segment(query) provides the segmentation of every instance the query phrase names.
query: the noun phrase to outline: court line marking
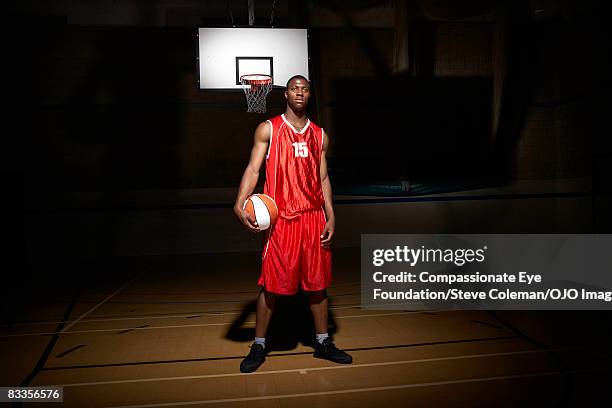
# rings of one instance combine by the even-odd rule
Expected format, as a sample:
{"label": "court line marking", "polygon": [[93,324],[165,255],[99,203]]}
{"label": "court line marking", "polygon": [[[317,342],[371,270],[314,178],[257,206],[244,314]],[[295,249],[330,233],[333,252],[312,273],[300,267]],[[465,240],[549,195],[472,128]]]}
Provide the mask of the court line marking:
{"label": "court line marking", "polygon": [[513,355],[537,353],[545,353],[559,351],[581,350],[576,348],[564,347],[562,348],[540,349],[523,350],[507,352],[471,354],[465,355],[427,358],[423,359],[403,360],[385,362],[327,366],[319,367],[276,370],[262,371],[247,374],[241,373],[211,374],[185,376],[145,378],[141,379],[116,380],[89,382],[60,384],[52,385],[44,384],[44,386],[72,387],[105,385],[165,381],[176,381],[198,379],[238,377],[252,375],[268,375],[273,374],[296,373],[304,374],[308,372],[316,371],[339,370],[357,368],[387,366],[413,364],[430,362],[480,358]]}
{"label": "court line marking", "polygon": [[62,334],[72,327],[85,317],[94,311],[122,290],[131,284],[139,278],[139,276],[136,276],[109,295],[100,302],[80,316],[80,317],[74,320],[68,325],[62,329],[59,333]]}
{"label": "court line marking", "polygon": [[540,377],[595,372],[608,370],[601,368],[599,369],[570,370],[542,372],[500,376],[470,378],[466,379],[429,382],[376,387],[369,387],[329,391],[289,394],[281,394],[252,397],[233,398],[209,400],[191,401],[132,405],[114,406],[109,408],[148,408],[187,405],[206,404],[214,404],[238,402],[267,400],[332,395],[395,390],[414,388],[458,384],[506,380],[535,377]]}
{"label": "court line marking", "polygon": [[[24,333],[4,335],[0,335],[0,338],[19,337],[38,336],[60,334],[78,334],[102,332],[115,332],[133,328],[134,331],[141,330],[173,329],[180,328],[206,327],[211,326],[229,326],[233,324],[232,322],[227,323],[206,323],[200,324],[178,325],[155,326],[149,327],[127,327],[103,329],[79,330],[54,332]],[[347,316],[339,316],[333,318],[335,319],[359,318],[364,317],[373,317],[397,315],[403,315],[421,313],[410,311],[408,312],[382,313],[378,314],[357,315]],[[255,324],[255,321],[246,321],[242,324]],[[75,326],[76,322],[70,326]]]}
{"label": "court line marking", "polygon": [[[192,364],[199,364],[216,361],[239,361],[245,358],[243,353],[239,355],[196,358],[186,359],[164,360],[135,361],[120,363],[94,364],[82,365],[64,365],[45,367],[43,371],[55,371],[106,368],[113,367],[142,367],[154,365],[157,366],[168,364],[181,364],[185,363]],[[414,349],[418,347],[437,346],[455,344],[468,344],[472,343],[511,340],[519,339],[519,336],[501,336],[497,337],[481,337],[466,339],[440,341],[402,344],[395,344],[376,346],[347,348],[344,350],[356,352],[379,350],[404,349]],[[287,352],[279,351],[268,355],[275,358],[312,355],[312,348],[304,347],[294,349],[299,351]]]}

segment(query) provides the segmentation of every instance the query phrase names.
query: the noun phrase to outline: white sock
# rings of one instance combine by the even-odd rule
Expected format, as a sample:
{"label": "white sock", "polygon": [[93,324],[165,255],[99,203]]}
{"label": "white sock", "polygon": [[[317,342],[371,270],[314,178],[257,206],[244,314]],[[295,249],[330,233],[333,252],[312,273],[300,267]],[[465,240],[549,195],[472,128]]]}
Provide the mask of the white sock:
{"label": "white sock", "polygon": [[266,338],[264,337],[255,337],[254,339],[254,343],[257,344],[262,345],[265,349]]}
{"label": "white sock", "polygon": [[324,339],[328,338],[329,337],[328,333],[323,333],[319,334],[316,334],[316,338],[317,342],[322,343],[323,343]]}

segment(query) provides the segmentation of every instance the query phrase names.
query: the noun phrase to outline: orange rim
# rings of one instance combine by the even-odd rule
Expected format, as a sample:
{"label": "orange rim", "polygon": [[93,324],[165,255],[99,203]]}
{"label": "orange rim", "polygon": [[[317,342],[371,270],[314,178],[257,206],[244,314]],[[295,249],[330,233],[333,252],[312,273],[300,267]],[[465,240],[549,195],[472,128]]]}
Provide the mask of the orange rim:
{"label": "orange rim", "polygon": [[272,77],[268,75],[260,74],[248,74],[240,76],[240,81],[245,84],[254,85],[264,85],[268,84],[272,82]]}

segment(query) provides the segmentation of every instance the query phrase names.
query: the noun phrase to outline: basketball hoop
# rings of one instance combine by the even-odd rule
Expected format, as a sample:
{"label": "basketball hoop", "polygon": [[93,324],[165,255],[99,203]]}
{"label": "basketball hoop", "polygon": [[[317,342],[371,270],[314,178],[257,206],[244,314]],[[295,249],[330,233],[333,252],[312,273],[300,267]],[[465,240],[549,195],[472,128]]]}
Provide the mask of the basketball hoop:
{"label": "basketball hoop", "polygon": [[248,107],[247,112],[256,113],[266,113],[266,98],[272,87],[272,77],[268,75],[258,74],[248,74],[240,76],[240,81],[243,86],[243,89],[245,93]]}

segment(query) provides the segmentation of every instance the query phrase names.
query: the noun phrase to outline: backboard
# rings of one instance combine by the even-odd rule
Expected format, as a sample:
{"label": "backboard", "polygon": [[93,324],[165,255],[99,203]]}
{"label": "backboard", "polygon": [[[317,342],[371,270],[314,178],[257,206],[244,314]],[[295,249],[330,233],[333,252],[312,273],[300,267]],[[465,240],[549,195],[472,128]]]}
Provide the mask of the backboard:
{"label": "backboard", "polygon": [[307,29],[265,28],[198,28],[198,35],[199,89],[242,89],[239,78],[245,74],[263,74],[272,76],[274,86],[284,87],[288,79],[294,75],[299,74],[309,78],[308,61]]}

